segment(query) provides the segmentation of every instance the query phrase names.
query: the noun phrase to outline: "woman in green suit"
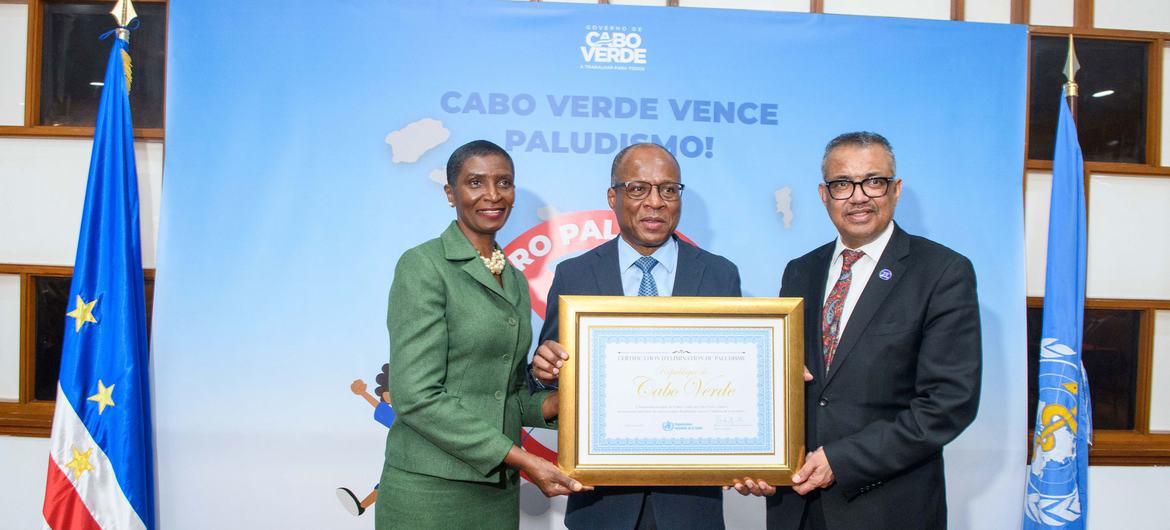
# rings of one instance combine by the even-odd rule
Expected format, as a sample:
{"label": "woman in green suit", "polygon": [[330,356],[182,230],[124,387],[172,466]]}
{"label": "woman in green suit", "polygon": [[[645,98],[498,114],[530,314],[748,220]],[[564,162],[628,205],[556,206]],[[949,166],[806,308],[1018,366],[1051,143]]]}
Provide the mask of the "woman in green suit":
{"label": "woman in green suit", "polygon": [[481,139],[458,148],[448,160],[446,194],[457,218],[440,236],[405,252],[397,264],[389,298],[388,323],[391,344],[390,389],[397,417],[388,434],[384,468],[376,508],[376,528],[517,528],[519,523],[519,473],[521,469],[548,497],[587,489],[558,470],[553,464],[519,448],[521,425],[552,428],[558,402],[556,392],[529,393],[524,374],[531,338],[530,303],[526,278],[507,263],[494,238],[510,214],[515,195],[513,161],[503,148]]}

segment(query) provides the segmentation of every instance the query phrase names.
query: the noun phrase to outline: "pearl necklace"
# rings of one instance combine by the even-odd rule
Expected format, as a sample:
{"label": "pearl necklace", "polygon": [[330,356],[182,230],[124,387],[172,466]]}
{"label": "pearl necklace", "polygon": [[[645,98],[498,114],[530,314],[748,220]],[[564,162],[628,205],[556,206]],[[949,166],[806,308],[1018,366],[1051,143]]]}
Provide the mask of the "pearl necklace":
{"label": "pearl necklace", "polygon": [[505,267],[505,258],[503,252],[498,248],[493,251],[491,258],[480,256],[480,257],[487,269],[494,275],[500,275]]}

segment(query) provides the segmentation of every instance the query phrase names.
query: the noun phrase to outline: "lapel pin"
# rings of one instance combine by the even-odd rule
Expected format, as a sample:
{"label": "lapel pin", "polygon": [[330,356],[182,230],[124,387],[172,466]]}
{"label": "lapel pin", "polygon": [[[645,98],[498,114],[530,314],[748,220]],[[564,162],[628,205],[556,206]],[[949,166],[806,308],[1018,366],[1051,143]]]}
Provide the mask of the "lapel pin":
{"label": "lapel pin", "polygon": [[889,269],[882,269],[879,273],[879,279],[887,281],[892,278],[892,271]]}

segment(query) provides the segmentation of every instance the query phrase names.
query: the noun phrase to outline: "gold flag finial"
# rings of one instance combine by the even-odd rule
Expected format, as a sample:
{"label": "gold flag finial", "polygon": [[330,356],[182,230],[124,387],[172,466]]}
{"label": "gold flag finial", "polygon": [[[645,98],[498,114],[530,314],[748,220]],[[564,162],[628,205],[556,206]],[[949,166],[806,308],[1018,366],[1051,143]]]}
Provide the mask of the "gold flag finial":
{"label": "gold flag finial", "polygon": [[138,17],[133,5],[132,0],[117,0],[111,13],[117,21],[118,28],[116,34],[118,38],[127,41],[129,37],[129,31],[123,28],[129,25],[131,21]]}
{"label": "gold flag finial", "polygon": [[1064,66],[1064,74],[1068,80],[1065,85],[1067,97],[1074,97],[1078,96],[1078,85],[1075,80],[1075,76],[1080,67],[1075,51],[1073,35],[1069,33],[1068,51],[1065,65]]}
{"label": "gold flag finial", "polygon": [[[116,20],[118,26],[115,30],[116,37],[121,40],[127,43],[129,42],[129,31],[126,27],[138,16],[133,6],[132,0],[117,0],[111,13]],[[129,94],[132,82],[132,75],[131,58],[124,47],[121,53],[126,83],[126,90]]]}

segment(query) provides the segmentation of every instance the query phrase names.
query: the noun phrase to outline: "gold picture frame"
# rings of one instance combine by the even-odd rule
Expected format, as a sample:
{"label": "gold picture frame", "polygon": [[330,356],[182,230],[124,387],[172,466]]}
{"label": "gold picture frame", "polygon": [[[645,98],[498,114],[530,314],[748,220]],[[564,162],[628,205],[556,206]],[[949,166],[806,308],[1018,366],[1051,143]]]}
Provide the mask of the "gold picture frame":
{"label": "gold picture frame", "polygon": [[804,370],[803,304],[800,298],[563,296],[559,298],[560,343],[570,355],[559,373],[558,465],[565,473],[587,485],[729,485],[745,476],[764,480],[773,485],[789,485],[804,456]]}

